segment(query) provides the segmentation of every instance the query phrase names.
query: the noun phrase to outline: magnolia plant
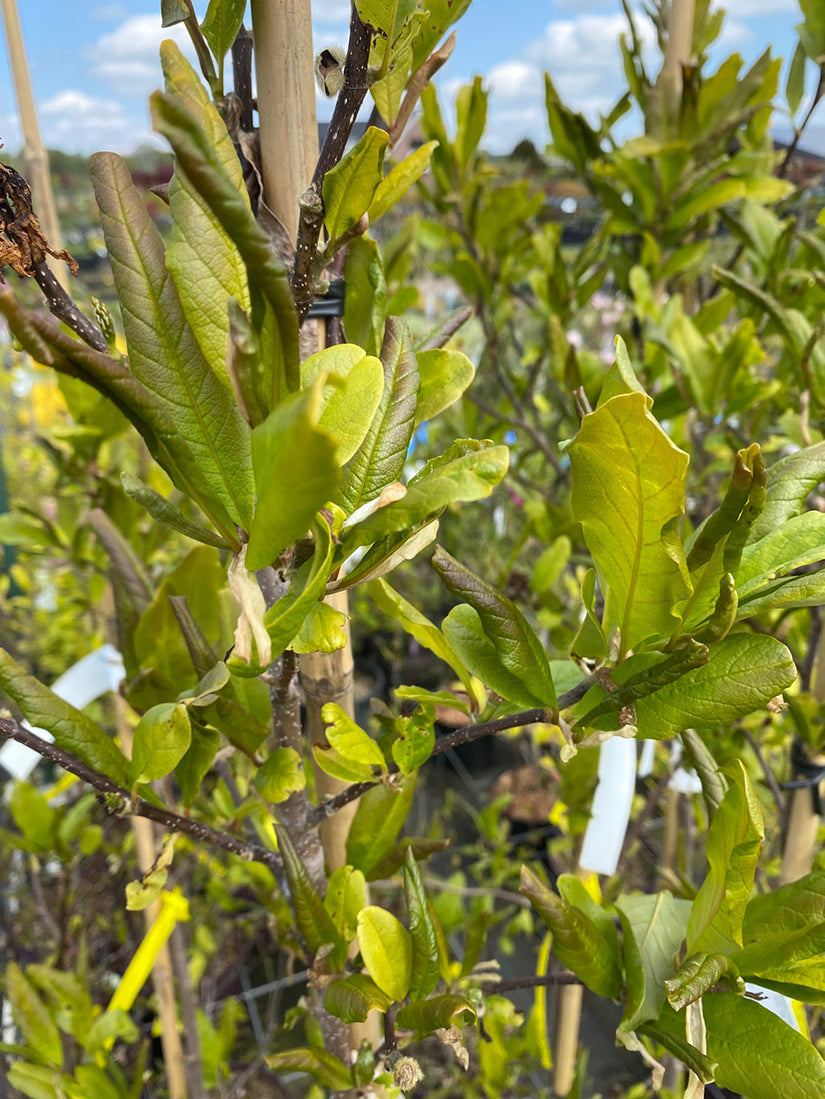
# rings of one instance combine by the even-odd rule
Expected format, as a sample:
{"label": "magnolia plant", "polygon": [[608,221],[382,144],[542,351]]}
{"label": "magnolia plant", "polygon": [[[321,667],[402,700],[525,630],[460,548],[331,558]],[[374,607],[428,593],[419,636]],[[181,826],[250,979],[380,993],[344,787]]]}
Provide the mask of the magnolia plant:
{"label": "magnolia plant", "polygon": [[[412,335],[403,318],[387,315],[382,250],[369,231],[429,169],[437,181],[454,156],[467,165],[480,132],[472,116],[479,89],[460,94],[457,138],[440,131],[405,160],[384,163],[423,88],[449,51],[438,43],[469,3],[356,0],[340,96],[369,81],[377,120],[349,152],[322,150],[313,186],[302,196],[297,250],[291,254],[261,191],[253,143],[238,121],[245,106],[223,92],[224,59],[240,30],[245,4],[213,0],[200,28],[188,1],[162,5],[166,22],[184,21],[193,35],[205,84],[171,41],[160,50],[166,88],[151,97],[153,123],[175,153],[164,241],[120,158],[103,152],[92,159],[92,178],[111,263],[123,332],[104,308],[94,324],[50,285],[50,305],[64,323],[30,307],[7,285],[0,290],[0,308],[15,339],[41,364],[96,390],[130,422],[153,458],[112,488],[112,518],[96,513],[92,527],[108,558],[130,718],[120,736],[57,696],[2,650],[0,684],[30,723],[55,738],[51,745],[10,717],[0,718],[0,733],[29,745],[98,791],[108,813],[150,819],[188,846],[174,858],[170,841],[126,895],[133,910],[163,897],[162,910],[104,1013],[78,976],[44,964],[8,968],[4,985],[22,1042],[7,1047],[10,1085],[29,1096],[127,1096],[140,1092],[143,1064],[126,1074],[112,1044],[138,1038],[128,1013],[146,971],[187,904],[165,885],[182,860],[211,859],[212,879],[240,866],[278,930],[276,941],[309,971],[301,1040],[285,1030],[266,1062],[275,1073],[308,1073],[320,1090],[397,1096],[420,1082],[416,1041],[436,1034],[467,1068],[467,1037],[475,1027],[506,1060],[505,1031],[516,1015],[478,962],[485,937],[459,950],[446,933],[420,865],[445,841],[403,834],[419,776],[434,757],[463,742],[538,724],[564,765],[611,737],[680,741],[701,779],[707,820],[707,875],[698,891],[623,892],[610,902],[572,873],[551,884],[540,861],[521,869],[521,892],[550,930],[556,967],[528,983],[575,981],[622,1006],[617,1040],[646,1059],[659,1086],[665,1051],[687,1067],[693,1096],[710,1080],[758,1099],[825,1094],[825,1065],[809,1037],[763,1006],[763,989],[815,1006],[824,1002],[822,869],[767,893],[754,890],[765,826],[753,779],[742,760],[714,758],[716,731],[776,710],[797,676],[785,643],[753,623],[822,600],[823,515],[805,510],[808,495],[825,477],[825,443],[812,444],[767,465],[760,444],[745,442],[730,462],[728,486],[700,524],[684,519],[690,457],[660,423],[624,343],[579,404],[581,422],[563,455],[550,438],[542,444],[572,483],[570,507],[588,555],[565,646],[550,648],[515,602],[438,544],[430,561],[454,607],[436,625],[387,579],[435,543],[445,511],[488,498],[509,471],[504,443],[459,437],[413,472],[406,459],[415,431],[461,400],[475,373],[464,353]],[[357,591],[442,662],[447,688],[402,685],[364,729],[334,690],[320,688],[321,734],[302,740],[296,676],[306,658],[345,650],[348,620],[333,596]],[[66,811],[25,782],[12,795],[11,810],[24,850],[73,859],[100,842],[101,807],[91,798]],[[303,353],[311,300],[325,300],[328,270],[346,250],[345,342]],[[169,535],[161,570],[141,555],[134,504]],[[318,836],[353,806],[337,863]],[[436,735],[436,710],[445,705],[465,718],[457,733]],[[15,260],[34,275],[46,246],[32,235],[29,254]],[[545,1034],[535,1033],[533,1050],[546,1067],[551,1063]],[[214,1047],[223,1040],[204,1016],[199,1028]],[[352,1029],[379,1018],[381,1031]]]}

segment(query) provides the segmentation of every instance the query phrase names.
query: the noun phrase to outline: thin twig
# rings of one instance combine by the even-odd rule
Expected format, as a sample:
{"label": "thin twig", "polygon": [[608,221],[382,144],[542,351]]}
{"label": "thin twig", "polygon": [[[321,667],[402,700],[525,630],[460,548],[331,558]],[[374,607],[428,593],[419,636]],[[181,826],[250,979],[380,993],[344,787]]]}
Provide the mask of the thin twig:
{"label": "thin twig", "polygon": [[743,731],[745,738],[753,751],[762,770],[767,784],[781,813],[785,813],[786,799],[770,767],[764,757],[758,744],[750,731],[746,727]]}
{"label": "thin twig", "polygon": [[314,298],[314,263],[318,240],[323,222],[322,207],[323,182],[326,174],[342,157],[359,111],[368,90],[368,63],[372,34],[371,28],[362,23],[353,4],[351,16],[349,41],[344,72],[344,84],[338,96],[324,144],[320,154],[310,186],[301,200],[293,279],[293,294],[300,323],[304,318]]}
{"label": "thin twig", "polygon": [[488,994],[513,991],[520,989],[564,985],[579,985],[583,982],[571,972],[559,972],[544,975],[510,979],[511,980],[486,982],[481,985],[482,992]]}
{"label": "thin twig", "polygon": [[281,882],[283,877],[283,867],[280,855],[258,844],[242,841],[231,835],[203,823],[151,804],[140,797],[132,797],[131,792],[106,776],[85,764],[57,746],[44,740],[13,720],[0,717],[0,738],[15,740],[83,780],[104,794],[113,795],[120,800],[112,811],[123,815],[132,814],[152,820],[161,825],[168,831],[185,833],[197,841],[219,847],[246,860],[265,864]]}
{"label": "thin twig", "polygon": [[45,261],[33,264],[34,278],[43,293],[50,312],[74,331],[87,345],[100,352],[107,353],[109,349],[105,338],[99,328],[82,313]]}
{"label": "thin twig", "polygon": [[[507,730],[538,723],[552,722],[556,720],[559,711],[569,708],[581,699],[591,687],[600,682],[596,674],[585,677],[581,682],[558,698],[555,709],[536,708],[490,721],[460,728],[436,740],[431,758],[466,743]],[[380,778],[353,784],[319,805],[309,814],[308,825],[314,826],[329,818],[339,810],[381,782]],[[398,772],[397,766],[393,764],[387,769],[390,775]]]}

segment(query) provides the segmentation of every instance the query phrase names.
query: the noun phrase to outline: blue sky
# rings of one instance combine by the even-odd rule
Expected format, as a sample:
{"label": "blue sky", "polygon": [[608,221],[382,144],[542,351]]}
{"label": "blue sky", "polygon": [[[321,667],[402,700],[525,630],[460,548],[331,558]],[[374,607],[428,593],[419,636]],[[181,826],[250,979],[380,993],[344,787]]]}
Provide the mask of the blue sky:
{"label": "blue sky", "polygon": [[[123,152],[150,138],[146,97],[160,82],[157,50],[163,36],[186,40],[180,28],[162,31],[157,0],[17,0],[42,133],[47,145],[85,154],[103,148]],[[458,48],[439,79],[444,100],[477,72],[485,76],[492,95],[487,145],[495,151],[506,151],[526,135],[542,147],[548,139],[543,109],[542,71],[549,70],[563,97],[572,105],[591,114],[611,106],[621,81],[617,39],[625,25],[618,0],[475,0],[458,27]],[[795,43],[794,26],[800,18],[797,0],[728,0],[728,17],[717,56],[737,50],[750,62],[770,44],[775,54],[788,59]],[[349,0],[313,0],[317,48],[345,43]],[[0,62],[0,138],[11,151],[20,147],[20,135],[7,58]],[[825,110],[821,110],[804,145],[825,154]],[[194,0],[199,16],[204,14],[208,0]],[[318,105],[321,117],[328,108],[323,102]]]}

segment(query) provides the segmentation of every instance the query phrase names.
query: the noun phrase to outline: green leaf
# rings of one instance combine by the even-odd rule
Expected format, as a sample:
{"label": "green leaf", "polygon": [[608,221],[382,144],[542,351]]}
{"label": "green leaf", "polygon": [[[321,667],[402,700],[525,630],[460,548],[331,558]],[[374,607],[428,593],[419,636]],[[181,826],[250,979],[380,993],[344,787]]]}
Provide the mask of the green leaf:
{"label": "green leaf", "polygon": [[361,909],[357,917],[359,947],[367,971],[379,988],[396,1001],[402,1001],[410,989],[412,966],[412,943],[409,932],[391,913],[377,906],[370,905]]}
{"label": "green leaf", "polygon": [[194,801],[202,782],[213,762],[221,743],[220,734],[214,729],[196,724],[192,728],[192,738],[188,749],[174,769],[176,778],[181,790],[181,797],[185,806],[190,807]]}
{"label": "green leaf", "polygon": [[336,652],[348,644],[347,615],[324,602],[314,602],[300,628],[289,644],[289,648],[295,653]]}
{"label": "green leaf", "polygon": [[369,208],[377,188],[383,177],[383,162],[388,140],[387,131],[371,126],[353,148],[325,175],[323,183],[324,222],[332,242],[356,225]]}
{"label": "green leaf", "polygon": [[335,949],[330,957],[334,965],[341,966],[346,962],[346,943],[339,934],[286,830],[276,823],[275,828],[280,852],[283,858],[284,869],[290,889],[290,898],[298,929],[305,943],[310,956],[314,956],[323,945],[332,944]]}
{"label": "green leaf", "polygon": [[673,973],[676,956],[685,934],[691,903],[665,891],[654,895],[622,894],[615,903],[622,925],[623,953],[627,984],[627,994],[620,1029],[627,1032],[633,1031],[646,1021],[658,1018],[665,999],[664,982]]}
{"label": "green leaf", "polygon": [[435,349],[416,353],[420,377],[420,389],[415,419],[417,425],[430,420],[454,403],[468,388],[474,377],[475,369],[471,361],[462,352],[446,349]]}
{"label": "green leaf", "polygon": [[374,224],[379,218],[395,205],[406,192],[428,169],[433,151],[438,145],[438,141],[431,141],[423,144],[402,161],[394,166],[388,174],[378,183],[368,210],[370,225]]}
{"label": "green leaf", "polygon": [[61,1042],[57,1026],[33,985],[17,965],[12,962],[6,969],[4,977],[5,992],[11,1007],[15,1023],[22,1035],[25,1042],[38,1057],[53,1064],[61,1065],[63,1058]]}
{"label": "green leaf", "polygon": [[382,579],[370,582],[367,590],[375,603],[385,614],[396,622],[421,645],[428,649],[447,664],[460,679],[468,693],[472,693],[471,675],[443,634],[434,624]]}
{"label": "green leaf", "polygon": [[407,818],[415,786],[416,774],[403,777],[400,783],[391,785],[378,785],[367,791],[360,800],[347,837],[346,857],[348,863],[359,869],[371,880],[371,873],[394,847],[398,834]]}
{"label": "green leaf", "polygon": [[121,1009],[107,1010],[94,1021],[83,1043],[84,1048],[88,1054],[93,1054],[104,1047],[109,1040],[116,1039],[121,1039],[129,1043],[137,1041],[140,1035],[138,1029],[126,1011]]}
{"label": "green leaf", "polygon": [[430,758],[435,744],[435,709],[425,704],[421,706],[410,716],[399,716],[395,721],[396,731],[400,734],[392,744],[392,756],[402,774],[409,774],[416,770]]}
{"label": "green leaf", "polygon": [[9,802],[12,818],[20,831],[37,850],[46,851],[53,847],[54,839],[55,811],[43,794],[29,782],[19,781],[13,785]]}
{"label": "green leaf", "polygon": [[817,870],[801,879],[752,898],[746,908],[742,926],[743,949],[732,955],[732,961],[744,978],[771,987],[794,985],[798,988],[797,997],[812,1002],[822,1002],[825,991],[825,970],[822,965],[822,956],[825,951],[825,871]]}
{"label": "green leaf", "polygon": [[436,1030],[443,1029],[449,1030],[459,1016],[462,1021],[474,1021],[477,1016],[477,1010],[473,1003],[462,995],[444,994],[405,1005],[398,1013],[395,1021],[399,1027],[412,1030],[421,1035],[429,1034]]}
{"label": "green leaf", "polygon": [[715,1079],[716,1063],[708,1056],[703,1054],[687,1041],[685,1035],[685,1012],[676,1013],[666,1002],[658,1019],[647,1022],[639,1028],[639,1032],[651,1038],[662,1045],[684,1065],[698,1076],[703,1083],[710,1083]]}
{"label": "green leaf", "polygon": [[428,0],[426,16],[420,25],[413,43],[413,70],[416,71],[438,45],[442,37],[448,28],[460,19],[470,6],[471,0]]}
{"label": "green leaf", "polygon": [[346,864],[336,869],[330,877],[324,899],[324,904],[341,936],[348,942],[352,941],[357,933],[357,914],[365,905],[367,901],[366,881],[362,872]]}
{"label": "green leaf", "polygon": [[[484,636],[492,645],[500,664],[521,686],[519,697],[511,699],[515,704],[530,706],[555,706],[556,699],[550,668],[542,645],[522,614],[511,601],[464,567],[438,546],[432,561],[447,589],[464,599],[478,616]],[[456,618],[456,607],[446,622],[459,620],[466,631],[471,626],[467,612],[460,612]],[[446,635],[455,648],[455,637],[448,628]]]}
{"label": "green leaf", "polygon": [[365,439],[381,400],[383,384],[383,366],[378,358],[366,355],[361,348],[351,344],[339,344],[312,355],[301,366],[302,389],[308,389],[321,377],[321,391],[317,426],[337,442],[336,462],[342,466],[354,455]]}
{"label": "green leaf", "polygon": [[352,1073],[341,1060],[325,1050],[317,1047],[305,1048],[298,1047],[265,1057],[267,1065],[273,1070],[280,1073],[291,1072],[302,1072],[310,1074],[319,1085],[334,1091],[349,1091],[353,1086]]}
{"label": "green leaf", "polygon": [[249,533],[246,562],[248,569],[253,570],[271,564],[284,549],[306,533],[318,509],[331,499],[338,485],[340,474],[335,458],[336,442],[317,427],[321,387],[316,383],[312,389],[292,395],[282,402],[252,434],[252,460],[258,496],[254,519]]}
{"label": "green leaf", "polygon": [[419,386],[418,366],[406,327],[395,318],[388,318],[380,356],[384,369],[384,382],[381,400],[366,437],[360,448],[344,468],[338,500],[349,513],[377,497],[386,486],[398,480],[402,473],[413,429]]}
{"label": "green leaf", "polygon": [[135,730],[132,754],[132,783],[150,782],[164,777],[172,772],[184,756],[191,743],[191,725],[187,707],[182,703],[163,703],[151,708],[140,720]]}
{"label": "green leaf", "polygon": [[805,93],[805,73],[807,58],[802,42],[798,41],[788,70],[785,91],[789,113],[792,118],[796,115]]}
{"label": "green leaf", "polygon": [[409,994],[412,1002],[424,999],[437,987],[440,977],[437,939],[418,864],[412,851],[408,847],[404,864],[404,885],[412,948],[412,962]]}
{"label": "green leaf", "polygon": [[228,548],[225,540],[205,525],[189,518],[160,494],[124,470],[121,474],[121,480],[125,493],[143,507],[158,522],[196,541],[219,548]]}
{"label": "green leaf", "polygon": [[205,39],[211,51],[221,66],[241,27],[246,8],[246,0],[210,0],[206,14],[200,26]]}
{"label": "green leaf", "polygon": [[585,417],[570,450],[573,479],[573,508],[576,519],[582,523],[585,538],[603,585],[608,588],[620,629],[623,654],[651,636],[670,637],[679,622],[673,604],[690,594],[690,583],[681,543],[675,525],[684,510],[684,487],[688,456],[674,445],[648,411],[649,399],[642,392],[616,396]]}
{"label": "green leaf", "polygon": [[326,703],[321,710],[321,716],[326,725],[326,737],[331,747],[344,759],[369,768],[378,767],[383,773],[388,768],[382,752],[373,738],[359,727],[340,706],[334,703]]}
{"label": "green leaf", "polygon": [[[252,216],[246,191],[236,187],[206,136],[178,97],[154,93],[149,100],[155,127],[170,143],[176,155],[177,163],[195,189],[200,194],[240,253],[246,267],[250,288],[254,287],[270,307],[277,331],[272,348],[273,360],[268,364],[270,409],[281,399],[281,381],[282,375],[289,391],[297,391],[299,381],[299,355],[297,315],[285,267],[277,257],[268,237]],[[263,319],[253,301],[253,322],[257,314],[256,330],[260,331]]]}
{"label": "green leaf", "polygon": [[[228,301],[235,298],[244,310],[249,310],[249,293],[245,266],[237,250],[216,217],[188,179],[181,167],[177,166],[169,186],[168,195],[172,226],[166,262],[175,282],[185,316],[209,365],[226,387],[230,386],[227,370],[227,347],[229,330]],[[162,42],[160,53],[167,91],[177,96],[209,139],[217,159],[240,194],[246,194],[239,160],[225,124],[195,72],[172,40]],[[231,17],[226,0],[212,0],[202,27],[222,17]],[[240,0],[239,28],[245,1]],[[209,43],[220,63],[223,56]],[[229,0],[237,9],[239,0]]]}
{"label": "green leaf", "polygon": [[59,548],[61,544],[59,539],[53,530],[46,524],[13,512],[8,512],[0,515],[0,544],[11,546],[15,545],[44,547],[48,546]]}
{"label": "green leaf", "polygon": [[511,672],[504,664],[494,644],[484,630],[481,618],[473,608],[465,604],[460,604],[452,609],[442,623],[445,638],[460,659],[473,675],[484,684],[487,689],[507,700],[511,705],[524,709],[540,708],[543,702],[525,686],[518,674]]}
{"label": "green leaf", "polygon": [[813,1045],[795,1029],[759,1003],[731,993],[706,995],[703,999],[703,1012],[707,1030],[707,1055],[719,1063],[714,1078],[719,1085],[739,1094],[747,1094],[748,1099],[806,1099],[825,1094],[825,1061]]}
{"label": "green leaf", "polygon": [[382,344],[386,314],[386,285],[381,251],[377,243],[365,234],[355,238],[348,246],[344,274],[346,285],[344,328],[348,339],[372,355],[378,355]]}
{"label": "green leaf", "polygon": [[437,538],[439,520],[435,519],[409,534],[403,532],[373,544],[356,565],[335,582],[334,590],[342,590],[357,584],[376,580],[390,573],[401,564],[414,558]]}
{"label": "green leaf", "polygon": [[346,1023],[361,1022],[365,1021],[370,1010],[375,1009],[383,1013],[392,1005],[393,999],[381,990],[372,979],[364,974],[356,973],[342,980],[332,982],[327,989],[324,999],[324,1006],[326,1010]]}
{"label": "green leaf", "polygon": [[161,0],[161,5],[162,27],[168,27],[184,21],[189,17],[189,10],[182,0]]}
{"label": "green leaf", "polygon": [[15,1061],[9,1067],[7,1079],[9,1086],[18,1090],[30,1099],[64,1099],[64,1094],[62,1086],[66,1078],[56,1073],[54,1069],[21,1061]]}
{"label": "green leaf", "polygon": [[[722,982],[730,968],[729,960],[724,954],[709,954],[702,952],[686,957],[673,976],[665,981],[665,989],[668,1000],[673,1009],[679,1011],[697,1001],[707,992]],[[734,982],[738,985],[737,992],[744,992],[744,982],[738,977]],[[729,976],[725,982],[730,988],[731,980]]]}
{"label": "green leaf", "polygon": [[520,891],[529,899],[553,934],[553,949],[560,961],[574,972],[588,988],[599,995],[615,999],[623,986],[616,933],[611,921],[612,935],[605,933],[606,924],[594,922],[586,912],[549,889],[527,866],[522,866]]}
{"label": "green leaf", "polygon": [[663,740],[686,728],[710,728],[729,724],[738,718],[765,707],[766,703],[792,684],[796,677],[796,669],[789,652],[779,641],[767,636],[736,633],[711,646],[708,663],[687,672],[678,679],[636,702],[636,723],[641,737]]}
{"label": "green leaf", "polygon": [[29,674],[4,650],[0,648],[0,687],[17,703],[32,726],[45,729],[53,736],[56,744],[96,770],[123,785],[129,785],[130,765],[112,739],[93,721],[83,713],[60,698]]}
{"label": "green leaf", "polygon": [[809,494],[825,480],[825,442],[820,442],[795,452],[782,459],[767,470],[767,496],[764,508],[751,529],[750,542],[756,542],[778,528],[788,520],[802,513]]}
{"label": "green leaf", "polygon": [[306,782],[301,756],[292,748],[282,747],[273,749],[255,775],[254,786],[266,801],[277,804],[285,800],[293,793],[305,789]]}
{"label": "green leaf", "polygon": [[418,6],[418,0],[354,0],[356,9],[362,22],[369,25],[387,39],[391,44],[400,33]]}
{"label": "green leaf", "polygon": [[328,524],[323,520],[317,520],[312,526],[315,546],[312,558],[301,567],[292,579],[290,590],[266,612],[265,623],[272,642],[272,660],[276,659],[290,644],[297,635],[307,616],[322,595],[329,576],[334,552],[332,537]]}
{"label": "green leaf", "polygon": [[438,515],[449,505],[456,502],[477,500],[488,497],[507,471],[509,452],[506,447],[473,440],[457,440],[441,458],[430,460],[408,484],[406,494],[348,528],[344,534],[343,543],[347,549],[376,542],[393,534],[409,531],[424,525]]}
{"label": "green leaf", "polygon": [[183,439],[212,495],[236,522],[247,528],[251,519],[254,489],[249,463],[250,435],[232,396],[213,373],[185,319],[177,291],[167,269],[162,241],[124,164],[114,153],[99,153],[92,158],[91,173],[121,307],[129,354],[129,365],[134,376],[174,418],[176,436],[166,442],[173,454],[177,439]]}
{"label": "green leaf", "polygon": [[737,588],[742,597],[773,580],[803,566],[819,562],[825,558],[825,515],[817,511],[810,511],[791,518],[757,541],[745,546],[736,576]]}
{"label": "green leaf", "polygon": [[686,936],[688,956],[700,952],[730,955],[742,946],[742,920],[751,893],[757,863],[764,836],[764,828],[761,811],[743,764],[738,760],[728,768],[731,784],[710,824],[706,844],[708,874],[693,903]]}

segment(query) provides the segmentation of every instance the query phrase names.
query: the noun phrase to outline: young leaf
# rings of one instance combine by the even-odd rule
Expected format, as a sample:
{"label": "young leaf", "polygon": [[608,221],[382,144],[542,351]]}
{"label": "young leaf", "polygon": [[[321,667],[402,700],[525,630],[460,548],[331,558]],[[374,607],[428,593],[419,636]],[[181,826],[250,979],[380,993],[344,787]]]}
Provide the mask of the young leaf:
{"label": "young leaf", "polygon": [[411,347],[409,334],[405,326],[395,318],[388,318],[380,356],[384,371],[384,385],[379,405],[363,443],[344,468],[341,487],[337,499],[350,514],[362,505],[377,497],[386,486],[398,480],[402,473],[413,429],[419,382],[417,361]]}
{"label": "young leaf", "polygon": [[339,1092],[346,1092],[352,1090],[353,1080],[351,1072],[341,1060],[322,1048],[315,1047],[305,1048],[297,1047],[266,1057],[266,1062],[269,1067],[278,1073],[295,1072],[308,1073],[322,1087]]}
{"label": "young leaf", "polygon": [[[250,531],[247,552],[247,567],[252,570],[269,565],[290,544],[306,533],[316,513],[334,494],[340,478],[335,441],[317,427],[320,393],[317,382],[311,389],[292,395],[282,402],[252,434],[252,461],[257,491],[257,503]],[[295,455],[301,455],[301,461],[296,463]]]}
{"label": "young leaf", "polygon": [[368,210],[370,225],[374,224],[381,216],[394,206],[406,192],[428,169],[433,151],[438,146],[435,140],[423,144],[402,161],[394,166],[388,174],[378,183]]}
{"label": "young leaf", "polygon": [[421,1035],[431,1034],[436,1030],[449,1030],[455,1023],[457,1016],[463,1021],[474,1021],[477,1016],[477,1010],[473,1003],[464,996],[452,994],[444,994],[405,1005],[398,1013],[396,1020],[397,1026],[412,1030]]}
{"label": "young leaf", "polygon": [[354,0],[359,18],[388,40],[390,46],[402,30],[407,22],[418,7],[418,0]]}
{"label": "young leaf", "polygon": [[390,786],[379,785],[372,788],[360,799],[347,839],[346,857],[348,863],[363,871],[368,881],[372,880],[371,873],[394,847],[398,834],[407,818],[415,786],[416,774],[404,777],[399,784]]}
{"label": "young leaf", "polygon": [[548,888],[527,866],[523,866],[520,891],[529,899],[554,935],[553,949],[560,961],[567,966],[595,993],[612,998],[617,997],[622,986],[621,968],[615,930],[607,939],[602,929],[582,910]]}
{"label": "young leaf", "polygon": [[166,267],[162,240],[131,180],[127,167],[115,154],[101,153],[92,158],[91,173],[124,319],[131,372],[163,406],[173,413],[176,433],[187,445],[212,494],[234,520],[248,529],[252,513],[254,489],[249,462],[250,435],[231,394],[212,372],[185,319],[177,291]]}
{"label": "young leaf", "polygon": [[402,716],[396,718],[396,730],[401,734],[392,744],[392,756],[402,774],[408,774],[416,770],[430,758],[435,742],[435,713],[434,708],[425,704],[421,706],[410,717]]}
{"label": "young leaf", "polygon": [[344,274],[346,283],[344,327],[348,339],[357,345],[363,347],[368,354],[378,355],[382,344],[386,314],[386,284],[381,251],[377,243],[369,237],[362,235],[354,239],[348,247]]}
{"label": "young leaf", "polygon": [[529,706],[554,706],[556,699],[550,669],[543,647],[524,617],[511,601],[461,565],[441,548],[437,547],[433,559],[433,564],[448,589],[466,601],[478,615],[484,635],[492,645],[501,664],[525,689],[530,700]]}
{"label": "young leaf", "polygon": [[200,26],[205,39],[212,53],[217,60],[222,72],[224,58],[231,47],[240,29],[246,8],[246,0],[210,0],[206,14]]}
{"label": "young leaf", "polygon": [[[249,309],[249,293],[245,266],[236,248],[213,213],[178,165],[170,182],[168,194],[172,226],[166,261],[176,285],[185,316],[211,368],[228,388],[227,345],[229,329],[227,302],[234,298],[245,311]],[[239,161],[225,124],[195,72],[172,40],[162,42],[160,53],[167,91],[178,96],[211,142],[216,157],[241,195],[246,194]],[[213,0],[203,25],[220,17]],[[228,0],[220,0],[219,11],[226,14]],[[244,5],[241,0],[240,26]],[[213,49],[219,61],[223,58]]]}
{"label": "young leaf", "polygon": [[421,387],[415,417],[416,425],[430,420],[454,403],[466,390],[473,380],[475,369],[471,361],[462,352],[446,349],[423,350],[416,353],[419,369]]}
{"label": "young leaf", "polygon": [[196,724],[192,728],[192,737],[189,747],[175,768],[175,776],[181,790],[181,797],[185,806],[190,807],[194,801],[203,780],[211,767],[221,743],[220,734],[213,728]]}
{"label": "young leaf", "polygon": [[573,478],[573,507],[603,585],[609,588],[620,630],[623,654],[651,636],[669,637],[679,622],[673,605],[691,592],[684,554],[675,524],[684,509],[684,487],[688,456],[672,443],[648,410],[649,398],[640,392],[615,396],[583,419],[580,431],[570,449]]}
{"label": "young leaf", "polygon": [[787,456],[769,468],[767,474],[767,496],[764,508],[751,529],[750,542],[756,542],[778,528],[787,521],[803,512],[807,497],[825,478],[825,442],[820,442]]}
{"label": "young leaf", "polygon": [[332,982],[325,993],[324,1006],[329,1013],[348,1023],[365,1021],[370,1010],[375,1009],[383,1013],[392,1005],[393,999],[381,990],[370,977],[365,974],[355,973],[344,979]]}
{"label": "young leaf", "polygon": [[397,1001],[403,1000],[410,988],[412,965],[412,942],[409,933],[391,913],[377,906],[370,905],[361,909],[357,917],[359,947],[368,973],[382,991]]}
{"label": "young leaf", "polygon": [[163,703],[151,708],[140,720],[135,730],[132,754],[132,783],[150,782],[164,777],[172,772],[186,753],[191,743],[191,727],[188,709],[183,703]]}
{"label": "young leaf", "polygon": [[446,639],[443,633],[411,604],[382,579],[378,579],[369,583],[368,591],[373,600],[382,611],[395,621],[421,645],[428,649],[447,664],[461,680],[466,690],[471,693],[472,687],[470,673]]}
{"label": "young leaf", "polygon": [[350,344],[339,344],[312,355],[301,366],[301,389],[309,389],[321,377],[321,386],[317,427],[331,436],[337,443],[336,461],[342,466],[353,456],[363,442],[381,400],[383,384],[383,368],[379,359],[365,354],[360,347]]}
{"label": "young leaf", "polygon": [[437,939],[418,864],[412,852],[408,847],[404,864],[404,885],[412,948],[411,976],[409,994],[413,1002],[424,999],[436,988],[440,978]]}
{"label": "young leaf", "polygon": [[286,830],[276,824],[275,829],[287,879],[290,887],[290,898],[298,929],[305,943],[310,956],[314,956],[324,944],[333,944],[336,965],[343,965],[346,960],[346,944],[339,934]]}
{"label": "young leaf", "polygon": [[129,785],[130,765],[111,738],[90,718],[60,698],[28,673],[4,650],[0,648],[0,686],[20,707],[29,722],[35,727],[47,730],[53,737],[57,745],[76,756],[86,764],[123,785]]}
{"label": "young leaf", "polygon": [[257,790],[266,801],[277,804],[285,800],[293,793],[305,789],[306,781],[301,758],[294,748],[280,747],[271,752],[255,775],[254,784]]}
{"label": "young leaf", "polygon": [[266,233],[257,223],[251,213],[246,192],[235,186],[206,136],[177,97],[155,93],[149,98],[154,126],[172,145],[179,165],[192,185],[202,197],[238,250],[246,266],[250,287],[255,287],[270,307],[277,331],[272,349],[273,360],[270,378],[270,409],[280,400],[281,369],[290,392],[297,391],[299,382],[299,357],[297,315],[285,267],[277,257]]}
{"label": "young leaf", "polygon": [[347,865],[336,868],[330,878],[324,898],[324,904],[340,934],[348,942],[352,941],[357,933],[357,914],[365,906],[367,899],[366,883],[362,872]]}
{"label": "young leaf", "polygon": [[742,922],[753,885],[753,880],[764,835],[764,828],[761,811],[744,766],[737,759],[730,769],[731,784],[709,827],[706,845],[709,866],[706,878],[693,903],[686,934],[688,955],[702,952],[730,955],[742,946]]}
{"label": "young leaf", "polygon": [[387,131],[370,126],[360,140],[341,160],[338,164],[326,173],[323,184],[324,220],[331,242],[335,240],[348,230],[353,228],[367,211],[377,188],[383,177],[383,161],[388,139]]}
{"label": "young leaf", "polygon": [[186,516],[176,507],[154,490],[124,470],[121,474],[121,480],[125,493],[143,507],[158,522],[196,541],[223,549],[228,548],[226,541],[219,535],[203,524]]}
{"label": "young leaf", "polygon": [[5,992],[10,1004],[15,1023],[19,1029],[24,1040],[28,1044],[35,1055],[52,1064],[61,1065],[63,1058],[61,1042],[58,1029],[47,1008],[26,976],[14,962],[6,968],[4,978]]}
{"label": "young leaf", "polygon": [[327,726],[326,737],[331,747],[344,759],[368,768],[378,767],[385,772],[387,765],[382,752],[375,741],[355,723],[341,707],[334,703],[327,703],[322,707],[321,716]]}

